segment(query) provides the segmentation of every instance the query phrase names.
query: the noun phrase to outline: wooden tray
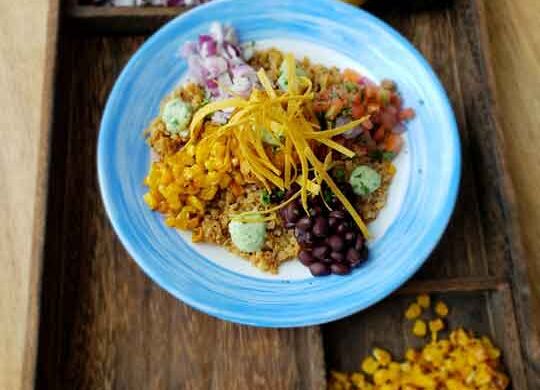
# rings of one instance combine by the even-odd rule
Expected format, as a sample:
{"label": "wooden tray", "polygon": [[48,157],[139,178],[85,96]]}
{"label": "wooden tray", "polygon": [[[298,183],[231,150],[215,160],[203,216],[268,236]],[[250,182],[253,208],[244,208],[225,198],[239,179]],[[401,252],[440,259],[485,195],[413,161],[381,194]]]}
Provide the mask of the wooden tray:
{"label": "wooden tray", "polygon": [[[448,230],[427,263],[409,283],[384,302],[351,317],[319,327],[276,330],[241,326],[217,320],[187,307],[150,281],[123,249],[110,226],[101,203],[96,176],[96,143],[102,110],[118,72],[150,33],[163,23],[184,10],[175,8],[115,9],[66,4],[61,13],[57,45],[52,46],[56,77],[50,98],[55,100],[50,128],[49,179],[44,246],[39,346],[36,379],[36,387],[50,389],[159,389],[164,388],[283,389],[324,389],[327,369],[354,370],[374,345],[384,346],[400,357],[406,345],[416,344],[401,313],[418,292],[430,292],[451,303],[451,327],[463,326],[493,337],[504,352],[504,359],[515,389],[540,389],[540,348],[537,325],[531,319],[528,282],[515,215],[513,190],[504,165],[504,146],[497,120],[481,0],[428,1],[416,0],[397,6],[382,0],[371,2],[366,8],[394,26],[413,42],[432,64],[449,93],[459,124],[463,150],[463,176],[459,200]],[[58,8],[57,0],[52,0],[53,11]]]}

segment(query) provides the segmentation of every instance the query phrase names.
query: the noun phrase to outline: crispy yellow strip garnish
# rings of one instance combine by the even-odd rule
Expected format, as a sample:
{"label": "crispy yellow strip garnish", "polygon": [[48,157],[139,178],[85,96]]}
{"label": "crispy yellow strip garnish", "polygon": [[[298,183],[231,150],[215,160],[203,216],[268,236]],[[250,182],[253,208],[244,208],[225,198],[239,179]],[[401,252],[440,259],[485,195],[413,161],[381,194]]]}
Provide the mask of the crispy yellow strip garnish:
{"label": "crispy yellow strip garnish", "polygon": [[252,212],[248,212],[240,214],[234,214],[230,215],[230,220],[232,220],[246,223],[261,222],[266,222],[270,221],[275,220],[275,216],[273,215],[265,216],[267,217],[262,216],[260,212],[256,211]]}
{"label": "crispy yellow strip garnish", "polygon": [[[306,187],[307,191],[308,191],[314,195],[318,195],[320,191],[320,184],[317,183],[316,180],[309,180],[308,178]],[[295,182],[300,185],[302,185],[303,181],[303,176],[299,176],[301,177],[296,178]]]}
{"label": "crispy yellow strip garnish", "polygon": [[349,158],[351,158],[355,156],[355,152],[336,142],[330,139],[322,138],[317,140],[319,141],[318,142],[322,143],[335,150],[348,157]]}
{"label": "crispy yellow strip garnish", "polygon": [[290,137],[286,137],[285,142],[284,160],[284,164],[285,182],[284,180],[285,187],[289,187],[291,182],[291,168],[292,160],[291,162],[292,151],[291,153],[292,149],[291,141]]}
{"label": "crispy yellow strip garnish", "polygon": [[287,71],[288,81],[288,92],[292,95],[296,95],[298,92],[298,86],[297,81],[298,81],[296,73],[296,65],[295,60],[292,53],[286,54],[284,59]]}
{"label": "crispy yellow strip garnish", "polygon": [[247,106],[248,102],[241,98],[232,98],[227,100],[219,101],[214,103],[210,103],[199,109],[195,114],[190,125],[190,132],[192,139],[198,135],[197,132],[200,128],[206,116],[217,111],[229,108],[241,108]]}
{"label": "crispy yellow strip garnish", "polygon": [[[262,214],[272,213],[277,211],[291,203],[293,201],[300,196],[300,190],[297,192],[284,202],[272,208],[260,211],[257,211],[257,213]],[[242,216],[252,214],[255,212],[244,212],[237,214],[233,214],[233,216]]]}
{"label": "crispy yellow strip garnish", "polygon": [[268,78],[265,71],[261,68],[257,73],[257,75],[261,84],[270,98],[275,99],[276,97],[276,93],[272,86],[271,82]]}
{"label": "crispy yellow strip garnish", "polygon": [[309,78],[305,77],[300,77],[299,80],[303,83],[307,85],[306,91],[304,91],[304,95],[311,94],[311,93],[313,86],[312,82]]}

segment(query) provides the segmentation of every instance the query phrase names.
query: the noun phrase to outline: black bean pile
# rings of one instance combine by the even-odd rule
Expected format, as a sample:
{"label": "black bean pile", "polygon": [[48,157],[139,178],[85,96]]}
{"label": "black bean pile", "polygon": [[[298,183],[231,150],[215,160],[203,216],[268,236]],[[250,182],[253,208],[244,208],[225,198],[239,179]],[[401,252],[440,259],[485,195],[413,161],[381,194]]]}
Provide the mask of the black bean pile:
{"label": "black bean pile", "polygon": [[[344,209],[337,199],[330,200],[331,211],[326,207],[319,196],[309,199],[308,205],[310,213],[308,217],[298,198],[280,211],[281,217],[285,227],[289,229],[294,229],[294,234],[301,248],[299,255],[300,262],[307,267],[314,276],[325,276],[330,274],[347,275],[356,267],[366,260],[368,256],[368,250],[363,236],[348,213]],[[293,190],[286,195],[290,196]]]}

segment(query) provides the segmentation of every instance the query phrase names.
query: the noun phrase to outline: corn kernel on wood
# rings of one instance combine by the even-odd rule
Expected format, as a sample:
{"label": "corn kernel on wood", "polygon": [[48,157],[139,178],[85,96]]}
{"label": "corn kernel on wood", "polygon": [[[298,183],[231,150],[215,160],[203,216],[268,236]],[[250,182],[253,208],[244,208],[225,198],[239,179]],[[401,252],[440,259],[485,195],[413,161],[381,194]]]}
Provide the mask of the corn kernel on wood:
{"label": "corn kernel on wood", "polygon": [[417,303],[413,303],[411,304],[410,304],[405,313],[405,317],[410,320],[418,318],[422,313],[422,308]]}
{"label": "corn kernel on wood", "polygon": [[[479,338],[460,328],[452,331],[447,339],[438,340],[434,338],[419,351],[409,347],[405,354],[406,362],[393,362],[390,354],[381,348],[374,348],[373,353],[362,361],[361,368],[366,375],[359,373],[346,374],[332,371],[329,380],[329,390],[343,389],[404,390],[430,389],[435,390],[503,390],[509,386],[509,377],[504,373],[500,358],[500,350],[495,347],[489,338],[483,336]],[[440,317],[429,322],[430,331],[435,334],[444,329],[444,323]],[[417,319],[414,325],[423,329],[424,335],[426,331],[426,324],[423,320]]]}
{"label": "corn kernel on wood", "polygon": [[419,337],[423,337],[426,335],[427,331],[427,327],[426,322],[420,319],[417,319],[414,323],[412,328],[412,332],[415,336]]}
{"label": "corn kernel on wood", "polygon": [[429,295],[425,294],[420,294],[417,298],[417,302],[422,308],[426,309],[430,307],[431,301]]}
{"label": "corn kernel on wood", "polygon": [[448,307],[444,302],[440,301],[438,301],[437,303],[436,301],[435,307],[434,309],[436,314],[441,317],[445,317],[448,315],[449,311]]}

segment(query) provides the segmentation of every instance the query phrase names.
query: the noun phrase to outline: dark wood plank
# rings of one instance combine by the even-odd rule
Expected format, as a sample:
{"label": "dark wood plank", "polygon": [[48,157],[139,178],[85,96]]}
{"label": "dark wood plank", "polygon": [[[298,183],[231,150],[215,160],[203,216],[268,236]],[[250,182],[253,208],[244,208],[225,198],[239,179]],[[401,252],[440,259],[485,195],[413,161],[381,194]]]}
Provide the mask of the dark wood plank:
{"label": "dark wood plank", "polygon": [[318,327],[278,330],[247,327],[223,322],[191,309],[172,297],[147,278],[129,257],[115,237],[102,207],[95,172],[95,149],[101,113],[113,81],[123,65],[143,41],[142,37],[129,38],[65,38],[62,43],[58,88],[59,94],[53,138],[46,255],[43,279],[42,315],[37,384],[39,388],[78,389],[110,388],[121,389],[150,388],[154,389],[179,388],[196,389],[209,388],[272,388],[319,389],[325,386],[324,363],[320,333]]}
{"label": "dark wood plank", "polygon": [[87,33],[93,34],[100,33],[119,33],[128,35],[146,33],[154,31],[173,18],[192,8],[193,7],[111,7],[84,5],[75,4],[68,7],[66,11],[68,25],[73,29]]}
{"label": "dark wood plank", "polygon": [[497,290],[508,284],[506,278],[498,277],[466,277],[464,278],[451,278],[439,280],[416,280],[414,279],[408,282],[394,293],[397,295],[442,292],[477,292]]}

